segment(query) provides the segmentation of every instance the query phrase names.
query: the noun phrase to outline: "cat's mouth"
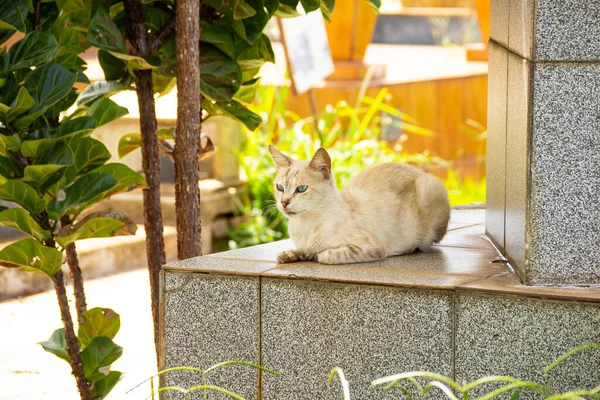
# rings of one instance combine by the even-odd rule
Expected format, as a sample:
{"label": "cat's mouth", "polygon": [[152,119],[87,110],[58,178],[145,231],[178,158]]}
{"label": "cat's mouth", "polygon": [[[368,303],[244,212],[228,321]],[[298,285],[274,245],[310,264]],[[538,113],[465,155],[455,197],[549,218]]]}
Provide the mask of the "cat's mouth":
{"label": "cat's mouth", "polygon": [[284,210],[284,213],[289,216],[292,216],[297,214],[298,213],[287,210]]}

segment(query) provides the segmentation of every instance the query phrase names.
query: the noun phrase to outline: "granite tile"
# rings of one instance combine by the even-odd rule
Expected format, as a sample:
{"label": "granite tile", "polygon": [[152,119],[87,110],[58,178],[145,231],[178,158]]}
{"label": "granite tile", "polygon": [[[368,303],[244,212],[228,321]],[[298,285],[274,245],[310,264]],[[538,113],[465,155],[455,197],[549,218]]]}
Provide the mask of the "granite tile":
{"label": "granite tile", "polygon": [[465,209],[455,209],[451,211],[450,223],[478,224],[484,222],[486,217],[485,216],[486,210],[482,207],[483,208]]}
{"label": "granite tile", "polygon": [[[486,232],[500,250],[504,250],[506,175],[505,177],[506,159],[506,146],[508,71],[508,51],[493,41],[489,41],[488,98],[488,120],[486,182]],[[509,3],[505,1],[498,0],[491,3]]]}
{"label": "granite tile", "polygon": [[[205,369],[218,363],[229,360],[240,360],[259,363],[259,306],[260,290],[259,277],[218,276],[188,272],[176,272],[166,270],[164,274],[164,280],[162,297],[164,310],[163,368],[191,366]],[[228,366],[209,374],[209,383],[231,390],[247,399],[256,399],[258,384],[258,372],[252,368],[240,366]],[[200,384],[201,380],[197,373],[184,371],[168,373],[165,384],[178,386],[185,389]],[[224,399],[230,398],[220,394],[211,394],[210,399]],[[184,399],[178,394],[170,394],[167,399]],[[202,394],[192,395],[190,399],[202,399]]]}
{"label": "granite tile", "polygon": [[[600,357],[595,353],[583,353],[573,357],[545,376],[542,369],[564,353],[580,345],[592,343],[600,343],[600,305],[596,304],[546,300],[505,296],[492,296],[457,292],[456,297],[456,380],[469,382],[482,377],[492,375],[507,375],[523,380],[532,380],[549,385],[553,388],[562,392],[576,389],[593,388],[600,382]],[[491,390],[492,384],[471,395],[480,395]]]}
{"label": "granite tile", "polygon": [[273,262],[249,260],[232,258],[222,258],[203,256],[178,261],[170,263],[164,266],[164,269],[172,271],[184,271],[193,272],[193,271],[231,275],[258,276],[262,272],[275,267],[277,263],[271,260]]}
{"label": "granite tile", "polygon": [[595,61],[600,60],[600,9],[600,2],[585,0],[546,0],[537,2],[535,20],[535,61]]}
{"label": "granite tile", "polygon": [[490,15],[491,17],[489,21],[490,25],[490,38],[494,41],[508,48],[509,42],[509,6],[510,2],[506,0],[491,0],[490,5]]}
{"label": "granite tile", "polygon": [[508,61],[508,93],[506,150],[507,154],[506,167],[506,206],[505,229],[505,254],[522,278],[525,276],[527,270],[525,249],[526,249],[527,218],[529,191],[528,185],[529,169],[530,112],[531,76],[531,63],[513,54],[509,54]]}
{"label": "granite tile", "polygon": [[509,0],[509,41],[508,45],[509,49],[524,58],[531,60],[533,56],[534,20],[535,4],[537,0]]}
{"label": "granite tile", "polygon": [[570,286],[562,286],[558,287],[546,286],[533,286],[523,285],[517,275],[512,272],[504,272],[487,278],[471,280],[457,287],[458,290],[484,292],[498,294],[505,294],[554,299],[559,299],[579,301],[586,301],[600,303],[600,285],[584,287]]}
{"label": "granite tile", "polygon": [[397,398],[397,393],[385,393],[379,388],[370,388],[371,379],[411,370],[429,370],[446,375],[452,375],[453,294],[449,292],[413,290],[377,286],[298,281],[264,278],[262,282],[262,347],[264,364],[283,373],[281,377],[263,375],[263,398],[267,400],[326,399],[339,397],[339,392],[327,388],[327,378],[330,370],[337,366],[343,369],[349,382],[353,398],[364,400]]}
{"label": "granite tile", "polygon": [[600,86],[600,65],[595,64],[573,63],[547,64],[536,64],[534,71],[532,152],[531,157],[531,193],[530,254],[531,262],[529,277],[531,284],[585,284],[600,283],[600,204],[599,200],[600,185],[600,98],[597,91]]}
{"label": "granite tile", "polygon": [[228,251],[208,255],[206,258],[215,259],[241,259],[266,262],[276,262],[276,255],[281,251],[293,248],[293,244],[291,240],[282,240],[266,244]]}

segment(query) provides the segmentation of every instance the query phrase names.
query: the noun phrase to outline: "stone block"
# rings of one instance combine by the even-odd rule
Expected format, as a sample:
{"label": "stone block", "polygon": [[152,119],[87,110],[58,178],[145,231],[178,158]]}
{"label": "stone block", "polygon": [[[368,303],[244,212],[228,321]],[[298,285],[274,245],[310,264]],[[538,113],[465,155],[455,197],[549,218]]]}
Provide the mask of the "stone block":
{"label": "stone block", "polygon": [[[508,51],[497,43],[492,40],[489,43],[488,104],[487,164],[486,169],[487,173],[486,214],[486,233],[501,251],[504,251],[505,241],[504,235],[505,229],[506,173],[505,169],[506,165],[507,101],[508,79]],[[508,2],[501,2],[507,6]],[[491,3],[497,5],[498,1]]]}
{"label": "stone block", "polygon": [[[163,343],[163,355],[161,369],[174,367],[189,366],[205,369],[213,365],[230,360],[240,360],[260,364],[259,345],[259,310],[260,286],[258,277],[221,276],[198,273],[165,270],[161,287],[163,331],[161,335]],[[259,380],[259,374],[255,369],[244,366],[227,366],[208,374],[208,383],[228,389],[247,399],[257,399]],[[174,385],[185,389],[202,384],[202,374],[186,371],[167,373],[165,381],[166,385]],[[183,399],[183,395],[171,391],[167,399]],[[228,399],[226,395],[212,392],[210,399]],[[199,391],[189,399],[199,399],[203,398]]]}
{"label": "stone block", "polygon": [[452,344],[453,326],[453,292],[416,290],[369,285],[359,285],[262,278],[262,342],[263,364],[282,373],[279,377],[263,374],[263,400],[284,399],[288,400],[337,398],[338,394],[327,388],[327,378],[331,369],[337,366],[343,369],[350,384],[352,397],[362,400],[396,398],[398,393],[384,394],[381,388],[370,388],[371,379],[411,370],[428,370],[451,376],[453,364]]}
{"label": "stone block", "polygon": [[[490,17],[489,21],[490,25],[490,39],[495,42],[507,48],[509,44],[509,1],[505,0],[490,0]],[[490,66],[493,64],[490,58]]]}
{"label": "stone block", "polygon": [[[592,343],[600,343],[600,309],[599,304],[558,301],[509,296],[498,296],[457,292],[456,298],[456,380],[469,382],[490,375],[507,375],[523,380],[532,380],[548,385],[563,392],[576,389],[591,389],[597,386],[600,381],[600,359],[596,353],[582,353],[565,362],[545,376],[543,372],[544,368],[562,354],[580,345]],[[491,385],[484,388],[489,392],[490,387],[497,387]],[[483,395],[480,391],[471,395]]]}

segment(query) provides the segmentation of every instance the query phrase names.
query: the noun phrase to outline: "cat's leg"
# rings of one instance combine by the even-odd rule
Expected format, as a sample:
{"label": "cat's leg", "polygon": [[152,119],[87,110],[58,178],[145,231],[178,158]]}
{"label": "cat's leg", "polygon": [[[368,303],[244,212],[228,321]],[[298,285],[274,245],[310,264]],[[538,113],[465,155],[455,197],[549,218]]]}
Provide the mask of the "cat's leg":
{"label": "cat's leg", "polygon": [[310,261],[315,257],[307,251],[296,249],[292,250],[286,250],[281,252],[277,254],[277,262],[281,264],[286,263],[292,263],[300,261]]}
{"label": "cat's leg", "polygon": [[363,262],[376,261],[385,258],[386,254],[385,247],[379,240],[375,239],[366,240],[361,237],[360,239],[339,247],[326,250],[319,253],[317,257],[318,262],[324,264],[342,264]]}

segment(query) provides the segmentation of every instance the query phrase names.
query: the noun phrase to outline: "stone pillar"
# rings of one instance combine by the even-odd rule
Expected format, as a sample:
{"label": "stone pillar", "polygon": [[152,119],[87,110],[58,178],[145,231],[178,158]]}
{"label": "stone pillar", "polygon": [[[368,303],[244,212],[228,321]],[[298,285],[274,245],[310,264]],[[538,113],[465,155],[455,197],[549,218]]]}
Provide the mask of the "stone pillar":
{"label": "stone pillar", "polygon": [[489,49],[488,151],[487,234],[508,259],[524,283],[535,285],[577,285],[600,284],[600,23],[600,2],[584,0],[491,0],[491,37]]}

